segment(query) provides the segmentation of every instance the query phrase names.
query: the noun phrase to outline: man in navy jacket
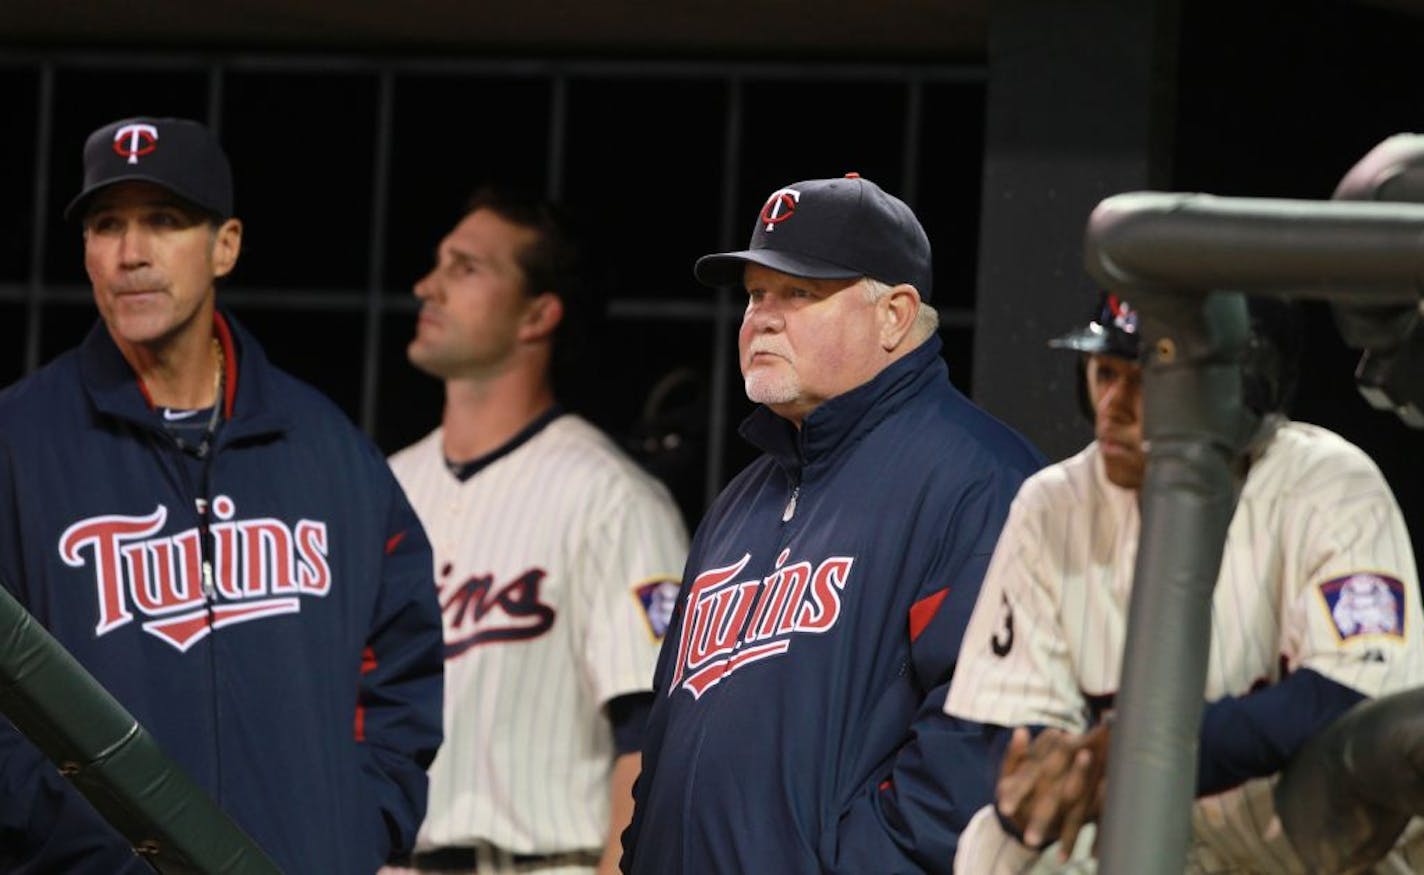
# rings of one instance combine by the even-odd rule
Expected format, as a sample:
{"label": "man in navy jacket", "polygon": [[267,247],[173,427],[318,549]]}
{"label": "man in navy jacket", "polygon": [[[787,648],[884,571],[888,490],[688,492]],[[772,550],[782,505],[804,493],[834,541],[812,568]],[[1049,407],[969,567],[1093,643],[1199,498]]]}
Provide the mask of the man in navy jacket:
{"label": "man in navy jacket", "polygon": [[[67,212],[83,224],[85,263],[101,318],[81,345],[0,394],[0,581],[148,729],[167,754],[189,773],[286,873],[373,873],[392,851],[409,847],[425,811],[427,767],[441,741],[442,638],[427,538],[381,454],[326,397],[271,365],[256,340],[215,304],[215,282],[237,263],[243,227],[233,216],[229,162],[210,132],[193,121],[138,118],[116,122],[93,132],[84,150],[85,184]],[[149,871],[123,840],[14,727],[0,718],[0,871],[110,874]]]}
{"label": "man in navy jacket", "polygon": [[640,875],[680,873],[949,873],[958,830],[988,795],[988,773],[977,727],[954,722],[941,709],[964,627],[1011,500],[1021,482],[1043,459],[1023,438],[976,407],[950,385],[936,332],[928,238],[907,205],[853,173],[845,178],[802,181],[772,193],[758,217],[749,249],[699,259],[695,274],[708,285],[744,284],[748,298],[738,342],[747,396],[762,405],[742,425],[742,434],[765,452],[718,497],[694,537],[673,624],[661,651],[633,823],[624,836],[623,871]]}

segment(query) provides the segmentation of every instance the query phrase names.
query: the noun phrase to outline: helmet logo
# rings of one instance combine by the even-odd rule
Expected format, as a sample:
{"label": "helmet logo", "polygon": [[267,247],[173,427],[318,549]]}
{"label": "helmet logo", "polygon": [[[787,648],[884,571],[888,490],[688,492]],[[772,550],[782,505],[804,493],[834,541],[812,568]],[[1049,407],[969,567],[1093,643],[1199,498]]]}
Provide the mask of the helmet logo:
{"label": "helmet logo", "polygon": [[793,215],[799,202],[800,191],[789,188],[782,188],[772,193],[764,206],[760,216],[761,221],[766,223],[765,231],[769,232],[774,230],[775,225],[788,219]]}
{"label": "helmet logo", "polygon": [[156,127],[148,124],[130,124],[119,128],[115,133],[113,148],[116,154],[127,158],[129,164],[137,164],[139,156],[149,154],[156,149],[158,134]]}
{"label": "helmet logo", "polygon": [[1113,326],[1126,333],[1136,334],[1138,325],[1138,314],[1128,303],[1114,294],[1110,294],[1107,299],[1107,309],[1111,317]]}

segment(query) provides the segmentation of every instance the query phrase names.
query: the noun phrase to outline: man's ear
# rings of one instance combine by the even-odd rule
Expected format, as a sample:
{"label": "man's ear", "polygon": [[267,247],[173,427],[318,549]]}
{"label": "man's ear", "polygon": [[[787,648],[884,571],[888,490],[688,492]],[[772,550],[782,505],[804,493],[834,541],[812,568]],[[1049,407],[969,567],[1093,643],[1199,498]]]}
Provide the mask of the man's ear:
{"label": "man's ear", "polygon": [[223,277],[230,273],[236,265],[240,253],[243,227],[241,221],[235,218],[228,218],[213,232],[212,259],[215,277]]}
{"label": "man's ear", "polygon": [[877,302],[877,316],[879,320],[880,341],[883,351],[893,352],[904,342],[914,324],[921,305],[919,293],[911,284],[901,284],[895,286]]}
{"label": "man's ear", "polygon": [[561,297],[551,292],[544,292],[530,299],[526,307],[519,333],[520,340],[541,340],[551,338],[564,316],[564,309]]}

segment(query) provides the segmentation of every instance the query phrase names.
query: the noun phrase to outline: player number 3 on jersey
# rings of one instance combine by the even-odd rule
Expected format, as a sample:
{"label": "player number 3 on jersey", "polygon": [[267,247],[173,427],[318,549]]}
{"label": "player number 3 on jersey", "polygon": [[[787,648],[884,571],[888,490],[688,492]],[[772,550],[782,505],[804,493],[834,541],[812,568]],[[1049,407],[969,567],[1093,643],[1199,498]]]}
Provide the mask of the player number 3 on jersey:
{"label": "player number 3 on jersey", "polygon": [[1014,642],[1014,619],[1012,607],[1006,595],[1001,595],[1001,615],[1002,619],[1000,628],[993,635],[990,641],[992,652],[1000,658],[1007,656],[1011,650]]}

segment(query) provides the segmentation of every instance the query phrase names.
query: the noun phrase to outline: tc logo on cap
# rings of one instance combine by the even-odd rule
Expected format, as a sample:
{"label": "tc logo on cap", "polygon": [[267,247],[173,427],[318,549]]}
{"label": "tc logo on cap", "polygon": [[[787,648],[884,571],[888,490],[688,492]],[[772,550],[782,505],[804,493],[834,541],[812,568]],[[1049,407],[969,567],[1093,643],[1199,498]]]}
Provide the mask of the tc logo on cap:
{"label": "tc logo on cap", "polygon": [[139,156],[149,154],[155,150],[158,138],[157,127],[147,124],[131,124],[121,127],[115,132],[113,146],[115,153],[128,159],[128,164],[137,164]]}
{"label": "tc logo on cap", "polygon": [[771,194],[762,210],[760,217],[766,224],[766,231],[773,231],[775,225],[791,217],[795,212],[800,196],[800,191],[790,188],[781,188]]}

